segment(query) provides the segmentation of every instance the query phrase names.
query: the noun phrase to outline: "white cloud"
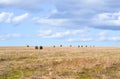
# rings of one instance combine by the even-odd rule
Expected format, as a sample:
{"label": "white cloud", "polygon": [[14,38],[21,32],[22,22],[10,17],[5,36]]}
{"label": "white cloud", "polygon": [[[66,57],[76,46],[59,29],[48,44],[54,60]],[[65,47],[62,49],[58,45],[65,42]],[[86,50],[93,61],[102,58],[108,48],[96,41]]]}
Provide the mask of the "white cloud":
{"label": "white cloud", "polygon": [[120,41],[120,37],[111,37],[107,39],[110,41]]}
{"label": "white cloud", "polygon": [[90,37],[86,38],[88,37],[78,38],[70,38],[66,40],[69,42],[91,42],[89,41],[99,42],[108,41],[106,42],[111,41],[112,42],[116,42],[120,41],[120,37],[118,36],[111,37],[113,36],[109,37],[100,37],[96,38]]}
{"label": "white cloud", "polygon": [[83,29],[73,30],[72,29],[71,34],[76,34],[88,32],[88,30],[89,29],[85,28]]}
{"label": "white cloud", "polygon": [[0,4],[9,5],[14,4],[19,2],[21,0],[0,0]]}
{"label": "white cloud", "polygon": [[79,37],[79,35],[75,37],[71,38],[73,37],[68,37],[67,41],[70,42],[91,42],[89,41],[95,42],[99,42],[97,43],[102,42],[116,42],[120,41],[120,37],[118,33],[119,33],[119,32],[116,34],[115,35],[116,32],[108,30],[100,30],[99,32],[99,30],[95,33],[91,33],[93,30],[89,30],[91,31],[83,32],[82,34],[88,34],[90,32],[90,34],[86,36],[82,36],[80,35]]}
{"label": "white cloud", "polygon": [[[61,30],[57,31],[52,29],[46,29],[48,30],[42,29],[44,30],[39,30],[37,33],[37,37],[43,38],[58,39],[66,40],[68,42],[104,42],[102,41],[107,42],[105,41],[109,42],[107,41],[112,42],[120,41],[120,37],[119,34],[115,34],[117,35],[113,34],[117,32],[106,30],[102,31],[104,30],[98,30],[95,32],[92,30],[94,29],[83,28],[85,29],[71,30],[67,30],[63,31]],[[89,34],[89,35],[86,34],[90,33]],[[92,31],[93,33],[91,33]]]}
{"label": "white cloud", "polygon": [[[36,11],[40,11],[38,10],[42,11],[43,9],[43,4],[47,3],[45,2],[49,3],[49,1],[45,0],[0,0],[0,8],[4,8],[17,9],[27,10],[28,12],[28,10],[32,12]],[[51,1],[52,0],[50,0],[50,1]]]}
{"label": "white cloud", "polygon": [[18,23],[22,21],[27,18],[29,14],[27,13],[24,14],[19,16],[16,16],[12,19],[13,23]]}
{"label": "white cloud", "polygon": [[11,22],[11,18],[14,14],[13,13],[5,12],[1,12],[0,15],[0,22],[10,23]]}
{"label": "white cloud", "polygon": [[94,41],[108,41],[115,42],[120,41],[120,37],[118,36],[111,37],[113,36],[109,37],[103,37],[97,38],[99,39]]}
{"label": "white cloud", "polygon": [[54,33],[50,36],[47,37],[49,38],[61,38],[66,36],[70,34],[70,32],[68,31],[64,31],[66,32],[58,32]]}
{"label": "white cloud", "polygon": [[38,33],[39,38],[40,37],[44,37],[48,36],[52,34],[52,30],[48,29],[50,30],[39,30]]}
{"label": "white cloud", "polygon": [[45,15],[45,19],[46,18],[52,17],[51,16],[56,14],[59,13],[57,9],[52,9],[52,11],[51,9],[47,15]]}
{"label": "white cloud", "polygon": [[98,14],[94,17],[92,21],[93,23],[96,27],[100,27],[104,26],[104,28],[110,28],[112,26],[114,28],[119,27],[120,29],[120,12],[117,12],[113,13],[102,13]]}
{"label": "white cloud", "polygon": [[38,36],[44,38],[61,38],[65,36],[70,34],[70,32],[69,31],[61,32],[54,32],[51,30],[41,30],[38,32]]}
{"label": "white cloud", "polygon": [[21,34],[13,33],[15,34],[12,34],[0,35],[0,40],[4,40],[12,38],[17,38],[21,37]]}
{"label": "white cloud", "polygon": [[[116,32],[110,31],[106,30],[108,31],[102,31],[97,34],[96,33],[97,37],[93,39],[95,40],[93,41],[107,41],[105,42],[110,41],[115,42],[116,41],[120,41],[120,37]],[[117,34],[114,34],[115,33]],[[97,39],[96,40],[96,38],[97,38]]]}
{"label": "white cloud", "polygon": [[99,32],[97,35],[97,40],[95,41],[105,41],[107,37],[108,32],[106,31],[101,31],[103,32]]}
{"label": "white cloud", "polygon": [[[116,0],[30,0],[32,1],[27,0],[23,1],[24,0],[0,0],[0,8],[7,9],[5,8],[10,9],[12,8],[12,10],[17,9],[19,11],[26,11],[26,10],[30,12],[35,16],[37,15],[39,17],[43,16],[45,18],[40,18],[36,20],[37,23],[42,24],[53,26],[65,27],[69,28],[71,27],[76,29],[81,28],[84,26],[100,29],[100,28],[105,29],[116,30],[120,30],[120,11],[119,13],[120,7],[119,8],[120,3]],[[18,22],[22,20],[23,19],[18,19],[17,16],[15,16],[13,21],[16,22]],[[9,19],[5,22],[10,22],[10,19]],[[92,23],[91,21],[92,18]],[[95,15],[97,16],[94,16]]]}
{"label": "white cloud", "polygon": [[60,32],[55,32],[49,29],[47,30],[39,30],[37,35],[38,37],[47,38],[61,38],[65,37],[72,36],[79,34],[82,34],[86,32],[86,29],[74,30],[68,30]]}
{"label": "white cloud", "polygon": [[67,22],[69,20],[67,19],[49,19],[45,18],[47,19],[39,19],[38,18],[37,23],[45,25],[58,26],[59,26]]}
{"label": "white cloud", "polygon": [[101,0],[84,0],[81,2],[88,4],[93,4],[105,2]]}
{"label": "white cloud", "polygon": [[103,32],[99,32],[97,36],[101,37],[105,37],[108,33],[107,31],[101,31]]}
{"label": "white cloud", "polygon": [[81,42],[82,41],[84,42],[87,41],[85,42],[89,41],[93,41],[93,38],[78,38],[80,39],[76,38],[70,38],[66,41],[71,42]]}
{"label": "white cloud", "polygon": [[17,16],[16,17],[14,13],[6,12],[1,12],[0,15],[0,23],[19,23],[26,19],[27,18],[29,14],[27,13],[22,14],[22,15]]}

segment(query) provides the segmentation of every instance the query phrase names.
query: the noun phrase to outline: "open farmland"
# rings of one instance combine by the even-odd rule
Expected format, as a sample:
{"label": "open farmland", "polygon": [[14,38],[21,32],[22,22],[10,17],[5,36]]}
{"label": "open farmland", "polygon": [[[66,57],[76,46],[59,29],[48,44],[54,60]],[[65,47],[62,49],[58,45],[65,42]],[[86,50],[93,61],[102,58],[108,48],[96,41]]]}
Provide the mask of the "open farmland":
{"label": "open farmland", "polygon": [[118,47],[83,47],[85,48],[79,47],[43,47],[43,49],[41,50],[35,50],[34,47],[0,47],[0,79],[120,79],[120,48]]}

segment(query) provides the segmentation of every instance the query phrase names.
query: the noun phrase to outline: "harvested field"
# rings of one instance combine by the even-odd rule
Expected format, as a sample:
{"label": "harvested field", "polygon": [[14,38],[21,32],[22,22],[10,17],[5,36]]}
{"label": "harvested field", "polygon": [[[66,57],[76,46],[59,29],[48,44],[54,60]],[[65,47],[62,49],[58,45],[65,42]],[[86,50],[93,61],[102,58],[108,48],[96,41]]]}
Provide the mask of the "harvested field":
{"label": "harvested field", "polygon": [[35,50],[35,48],[33,47],[24,47],[20,46],[22,47],[0,47],[0,79],[120,79],[120,48],[118,47],[78,47],[55,47],[43,47],[43,49],[41,50]]}

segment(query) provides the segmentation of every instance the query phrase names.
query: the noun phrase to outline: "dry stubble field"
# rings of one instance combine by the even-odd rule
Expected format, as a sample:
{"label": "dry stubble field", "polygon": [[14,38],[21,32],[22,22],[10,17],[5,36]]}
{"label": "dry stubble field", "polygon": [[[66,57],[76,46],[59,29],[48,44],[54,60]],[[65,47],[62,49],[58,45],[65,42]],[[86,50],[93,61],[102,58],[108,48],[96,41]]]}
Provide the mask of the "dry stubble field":
{"label": "dry stubble field", "polygon": [[120,79],[120,48],[118,47],[89,47],[85,48],[71,47],[44,47],[43,50],[35,50],[34,47],[0,47],[0,79]]}

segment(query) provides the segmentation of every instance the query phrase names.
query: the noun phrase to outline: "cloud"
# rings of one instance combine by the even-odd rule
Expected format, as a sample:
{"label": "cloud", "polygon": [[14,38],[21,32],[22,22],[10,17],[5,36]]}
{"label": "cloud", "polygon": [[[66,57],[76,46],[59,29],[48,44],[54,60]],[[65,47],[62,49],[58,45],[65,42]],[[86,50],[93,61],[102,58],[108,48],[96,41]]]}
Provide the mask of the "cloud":
{"label": "cloud", "polygon": [[69,31],[61,32],[55,32],[51,30],[41,30],[38,32],[38,36],[44,38],[61,38],[70,34],[70,32]]}
{"label": "cloud", "polygon": [[[73,34],[72,37],[67,37],[67,42],[98,42],[99,43],[99,42],[117,42],[120,41],[120,35],[119,35],[119,32],[117,34],[116,31],[111,31],[111,30],[98,30],[95,32],[95,31],[93,31],[93,29],[90,30],[89,31],[85,31],[86,32],[80,33],[80,34],[77,34],[77,36],[74,37]],[[91,33],[93,31],[93,33]],[[89,35],[87,35],[89,33]],[[95,29],[94,29],[95,30]],[[85,34],[85,35],[84,35]]]}
{"label": "cloud", "polygon": [[99,33],[98,32],[98,36],[102,37],[106,36],[108,32],[107,31],[103,31]]}
{"label": "cloud", "polygon": [[[99,29],[116,30],[120,30],[120,15],[119,17],[120,11],[120,6],[119,8],[120,2],[119,4],[118,0],[30,0],[32,1],[27,0],[23,1],[24,0],[0,0],[0,9],[5,8],[9,9],[13,8],[17,9],[16,8],[20,11],[27,11],[31,12],[31,15],[33,12],[33,17],[37,17],[40,19],[35,20],[33,20],[39,24],[51,26],[54,26],[65,27],[69,29],[72,28],[76,29],[84,27],[94,28]],[[20,21],[20,19],[17,19],[13,18],[15,19],[14,22]],[[10,20],[11,19],[8,19],[8,23]],[[41,15],[42,17],[42,18],[40,17]]]}
{"label": "cloud", "polygon": [[60,26],[67,22],[69,20],[67,19],[38,19],[36,22],[39,24],[45,25],[56,26]]}
{"label": "cloud", "polygon": [[38,31],[38,35],[36,36],[42,37],[43,37],[43,38],[48,36],[52,34],[52,30],[48,29],[50,30],[40,30]]}
{"label": "cloud", "polygon": [[113,34],[111,34],[111,31],[101,31],[103,32],[99,32],[97,35],[97,40],[94,41],[120,41],[120,36],[116,34],[115,36],[113,31]]}
{"label": "cloud", "polygon": [[[99,29],[116,30],[120,30],[120,22],[119,17],[120,19],[119,14],[120,14],[119,10],[120,8],[114,4],[108,2],[113,2],[113,0],[88,0],[82,1],[84,0],[67,0],[61,1],[63,0],[59,1],[58,0],[56,1],[55,1],[53,5],[57,8],[56,9],[57,12],[53,14],[49,14],[52,15],[47,18],[38,20],[37,22],[40,24],[44,24],[55,26],[64,27],[62,26],[69,28],[74,28],[76,29],[84,27],[95,28]],[[115,1],[115,2],[117,5],[120,4],[119,2],[118,4],[116,0]],[[112,7],[115,7],[115,9],[112,9]]]}
{"label": "cloud", "polygon": [[47,26],[58,27],[70,29],[81,29],[89,27],[88,26],[84,24],[88,24],[86,20],[79,19],[75,19],[63,18],[49,18],[51,17],[45,18],[33,17],[33,21],[37,24],[44,25],[46,26],[47,24]]}
{"label": "cloud", "polygon": [[16,17],[14,13],[6,12],[1,12],[0,15],[0,23],[16,23],[14,24],[19,23],[21,22],[27,18],[29,14],[27,13],[22,14],[22,15],[17,16]]}
{"label": "cloud", "polygon": [[27,18],[29,14],[27,13],[24,14],[19,16],[16,16],[12,19],[13,23],[18,23],[22,21]]}
{"label": "cloud", "polygon": [[3,5],[12,5],[20,2],[20,0],[0,0],[0,4]]}
{"label": "cloud", "polygon": [[[61,39],[62,37],[62,40],[67,40],[67,42],[100,42],[105,41],[109,42],[108,41],[112,42],[116,42],[120,41],[120,36],[118,35],[112,35],[114,36],[110,35],[111,31],[101,31],[97,33],[93,34],[95,35],[91,34],[88,36],[83,36],[83,34],[86,34],[90,32],[91,31],[89,31],[86,29],[73,30],[69,30],[61,31],[59,32],[54,30],[48,29],[42,29],[44,30],[39,30],[37,33],[37,37],[51,39]],[[21,34],[15,33],[10,34],[0,35],[0,40],[5,40],[15,38],[19,38],[23,37]],[[28,38],[34,38],[30,35],[29,35],[30,37]],[[29,36],[24,35],[24,37],[28,37]]]}
{"label": "cloud", "polygon": [[[32,11],[30,12],[39,11],[37,12],[44,10],[45,5],[44,7],[45,4],[46,6],[49,1],[45,0],[30,0],[32,1],[26,0],[0,0],[0,8],[7,8],[18,9],[23,10]],[[51,1],[52,0],[50,0],[50,1]],[[44,4],[44,5],[43,6],[43,4]],[[32,6],[31,7],[31,5],[32,5]]]}
{"label": "cloud", "polygon": [[120,41],[120,37],[118,36],[113,36],[115,37],[111,36],[113,37],[101,37],[97,40],[94,41],[107,41],[108,42],[109,41],[116,42]]}
{"label": "cloud", "polygon": [[87,31],[85,30],[87,29],[74,30],[69,30],[58,32],[53,32],[55,31],[48,29],[50,30],[39,30],[37,35],[38,37],[47,38],[65,38],[66,36],[66,38],[70,36],[75,36],[73,35],[81,34]]}
{"label": "cloud", "polygon": [[90,28],[102,29],[113,30],[120,30],[120,24],[119,15],[120,11],[119,13],[120,6],[119,8],[120,2],[119,4],[117,0],[74,0],[76,1],[70,0],[72,1],[65,0],[64,2],[60,1],[58,5],[56,3],[56,6],[58,10],[59,11],[64,12],[64,14],[60,14],[52,15],[53,17],[60,18],[69,18],[70,20],[67,24],[71,23],[73,24],[72,27],[77,28],[81,28],[82,26],[86,26]]}
{"label": "cloud", "polygon": [[1,12],[0,15],[0,24],[1,22],[10,23],[11,22],[11,18],[14,14],[13,13],[5,12]]}
{"label": "cloud", "polygon": [[104,42],[102,41],[106,42],[105,41],[109,42],[107,41],[112,42],[116,42],[120,41],[120,37],[118,36],[111,37],[113,36],[109,37],[98,37],[97,39],[93,37],[89,37],[77,38],[71,38],[67,39],[67,42],[91,42],[89,41],[96,42]]}
{"label": "cloud", "polygon": [[113,37],[107,39],[110,41],[120,41],[120,36],[116,37]]}
{"label": "cloud", "polygon": [[80,39],[76,38],[78,39],[70,38],[66,41],[71,42],[82,42],[80,41],[85,42],[93,41],[93,38],[78,38]]}
{"label": "cloud", "polygon": [[13,38],[20,38],[21,36],[21,34],[14,33],[12,34],[0,35],[0,40],[5,40]]}
{"label": "cloud", "polygon": [[[119,25],[120,27],[119,12],[120,14],[119,9],[120,9],[119,6],[114,5],[117,4],[117,5],[120,4],[120,3],[116,3],[118,2],[115,0],[115,4],[110,3],[111,2],[113,2],[113,0],[83,0],[85,1],[81,0],[75,0],[77,1],[70,0],[72,1],[65,0],[64,4],[61,0],[61,4],[60,1],[58,5],[56,5],[59,12],[60,11],[65,13],[61,15],[63,16],[60,15],[62,14],[57,15],[53,15],[54,18],[55,16],[59,18],[60,18],[59,16],[63,17],[61,18],[66,18],[66,16],[71,20],[66,24],[72,23],[75,29],[77,26],[77,28],[81,28],[82,26],[86,26],[90,28],[104,29],[111,30],[120,30],[120,29]],[[112,8],[113,7],[115,8]]]}
{"label": "cloud", "polygon": [[96,15],[92,20],[93,26],[96,28],[107,29],[116,30],[114,29],[119,30],[120,30],[120,12],[117,12],[113,13],[101,13]]}

